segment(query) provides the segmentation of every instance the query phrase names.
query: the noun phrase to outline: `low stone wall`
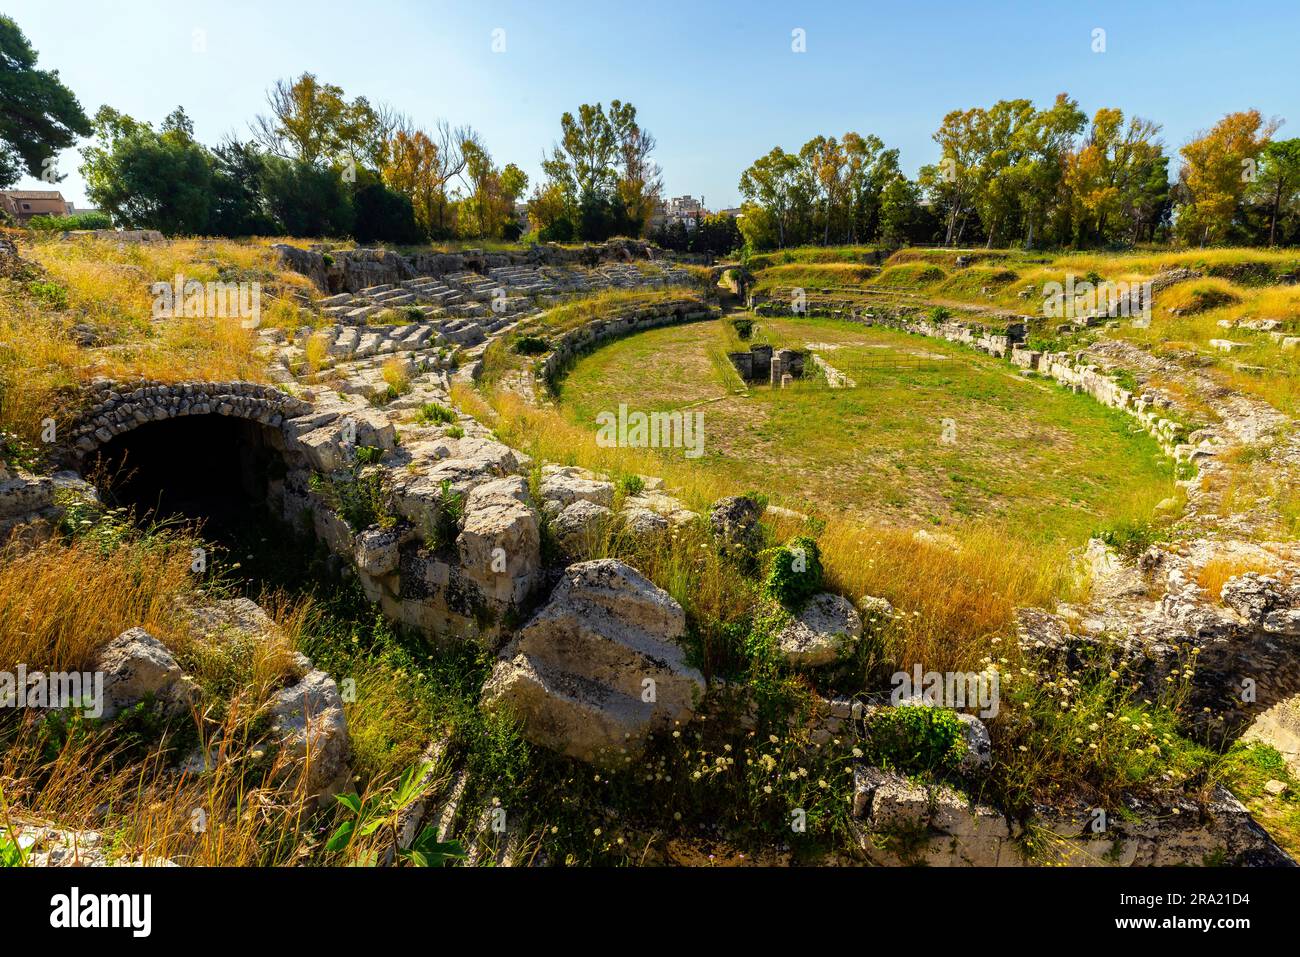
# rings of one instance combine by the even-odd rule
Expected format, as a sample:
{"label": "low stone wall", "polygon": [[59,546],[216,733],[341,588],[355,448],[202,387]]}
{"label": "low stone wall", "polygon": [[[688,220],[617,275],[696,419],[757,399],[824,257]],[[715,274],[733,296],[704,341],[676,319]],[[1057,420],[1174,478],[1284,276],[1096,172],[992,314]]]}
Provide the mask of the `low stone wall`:
{"label": "low stone wall", "polygon": [[612,318],[594,320],[561,336],[554,344],[552,351],[535,365],[535,374],[540,381],[553,382],[579,356],[609,341],[668,325],[718,318],[717,311],[698,301],[689,299],[679,299],[643,307]]}
{"label": "low stone wall", "polygon": [[860,851],[871,862],[887,866],[905,865],[1007,867],[1055,865],[1076,866],[1185,866],[1189,865],[1294,866],[1293,862],[1252,818],[1246,808],[1222,787],[1215,788],[1203,805],[1182,797],[1173,804],[1158,806],[1129,797],[1120,813],[1107,815],[1083,806],[1070,810],[1041,807],[1027,824],[1010,819],[995,808],[974,801],[945,785],[925,787],[899,774],[872,767],[855,768],[854,815]]}
{"label": "low stone wall", "polygon": [[1043,352],[1026,348],[1023,343],[1025,331],[1023,323],[1009,322],[1002,332],[992,332],[979,324],[949,320],[938,324],[926,319],[871,315],[865,320],[911,333],[962,344],[995,357],[1006,359],[1019,368],[1043,375],[1106,406],[1124,412],[1137,420],[1168,454],[1180,459],[1195,459],[1192,449],[1178,449],[1185,437],[1182,426],[1160,414],[1162,407],[1154,396],[1136,394],[1122,387],[1095,364],[1088,362],[1083,353]]}
{"label": "low stone wall", "polygon": [[[1138,394],[1125,389],[1082,353],[1046,352],[1028,349],[1025,345],[1025,323],[1022,319],[1009,317],[999,320],[996,329],[984,323],[949,320],[939,322],[911,315],[906,312],[890,313],[884,310],[865,311],[847,301],[837,303],[815,303],[809,312],[866,325],[878,325],[914,334],[960,344],[1010,362],[1019,368],[1050,378],[1078,393],[1085,394],[1102,404],[1130,415],[1176,460],[1194,462],[1212,451],[1186,434],[1184,427],[1160,413],[1172,404],[1151,394]],[[770,301],[757,303],[760,314],[775,315],[775,305]]]}

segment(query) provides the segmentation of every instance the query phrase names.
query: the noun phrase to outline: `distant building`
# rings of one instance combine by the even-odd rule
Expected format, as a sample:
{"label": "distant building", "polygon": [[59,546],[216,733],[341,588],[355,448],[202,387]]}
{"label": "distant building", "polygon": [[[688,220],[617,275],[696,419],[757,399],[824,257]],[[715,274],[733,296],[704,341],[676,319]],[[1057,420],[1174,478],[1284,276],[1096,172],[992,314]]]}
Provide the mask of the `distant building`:
{"label": "distant building", "polygon": [[732,219],[738,218],[741,214],[742,210],[739,206],[732,208],[726,208],[718,211],[718,215],[725,216]]}
{"label": "distant building", "polygon": [[662,205],[662,214],[657,211],[656,216],[652,218],[652,223],[668,226],[681,222],[688,231],[695,229],[699,220],[709,215],[709,211],[704,207],[703,196],[698,200],[691,196],[686,195],[671,198]]}
{"label": "distant building", "polygon": [[59,191],[27,190],[0,191],[0,208],[20,224],[25,224],[35,216],[65,216],[73,214],[74,206],[65,200]]}

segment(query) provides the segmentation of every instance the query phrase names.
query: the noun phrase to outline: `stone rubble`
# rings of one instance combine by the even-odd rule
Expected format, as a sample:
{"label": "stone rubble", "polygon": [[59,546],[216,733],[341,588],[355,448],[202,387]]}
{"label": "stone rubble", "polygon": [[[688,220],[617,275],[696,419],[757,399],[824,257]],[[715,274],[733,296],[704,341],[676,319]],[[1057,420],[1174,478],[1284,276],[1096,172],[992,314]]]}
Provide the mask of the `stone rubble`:
{"label": "stone rubble", "polygon": [[603,559],[569,565],[547,602],[504,649],[483,693],[483,704],[491,710],[505,706],[522,719],[523,732],[530,740],[577,758],[613,766],[637,754],[649,733],[689,722],[704,694],[706,683],[698,671],[687,664],[681,642],[687,621],[680,605],[636,570],[617,560]]}

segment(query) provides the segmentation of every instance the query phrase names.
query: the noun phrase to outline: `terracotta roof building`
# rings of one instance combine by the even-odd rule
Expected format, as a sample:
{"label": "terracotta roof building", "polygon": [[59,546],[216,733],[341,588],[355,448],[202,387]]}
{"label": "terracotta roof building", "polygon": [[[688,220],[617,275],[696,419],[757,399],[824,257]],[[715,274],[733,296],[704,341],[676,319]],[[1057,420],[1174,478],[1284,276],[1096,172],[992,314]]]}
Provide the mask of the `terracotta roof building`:
{"label": "terracotta roof building", "polygon": [[20,224],[24,224],[34,217],[39,215],[56,216],[65,216],[72,213],[74,207],[65,200],[60,192],[40,190],[10,190],[0,192],[0,207]]}

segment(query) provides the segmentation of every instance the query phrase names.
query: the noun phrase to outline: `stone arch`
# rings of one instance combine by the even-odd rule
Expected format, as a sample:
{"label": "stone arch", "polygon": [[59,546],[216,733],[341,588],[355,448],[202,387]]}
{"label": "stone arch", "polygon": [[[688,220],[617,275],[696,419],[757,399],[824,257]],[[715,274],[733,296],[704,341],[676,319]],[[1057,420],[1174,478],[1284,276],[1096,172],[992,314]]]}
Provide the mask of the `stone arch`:
{"label": "stone arch", "polygon": [[92,390],[90,408],[74,422],[68,440],[74,464],[78,465],[100,448],[119,436],[150,423],[188,416],[217,415],[253,421],[272,429],[278,429],[284,420],[311,412],[311,406],[273,386],[241,381],[164,383],[147,381],[127,384],[101,382]]}
{"label": "stone arch", "polygon": [[283,425],[287,419],[310,411],[309,405],[270,386],[245,382],[199,382],[177,383],[138,382],[127,385],[101,383],[92,394],[90,408],[74,425],[70,437],[72,462],[115,504],[129,507],[138,515],[152,514],[159,518],[179,517],[202,522],[208,527],[230,531],[246,520],[259,505],[272,505],[273,492],[289,468]]}

